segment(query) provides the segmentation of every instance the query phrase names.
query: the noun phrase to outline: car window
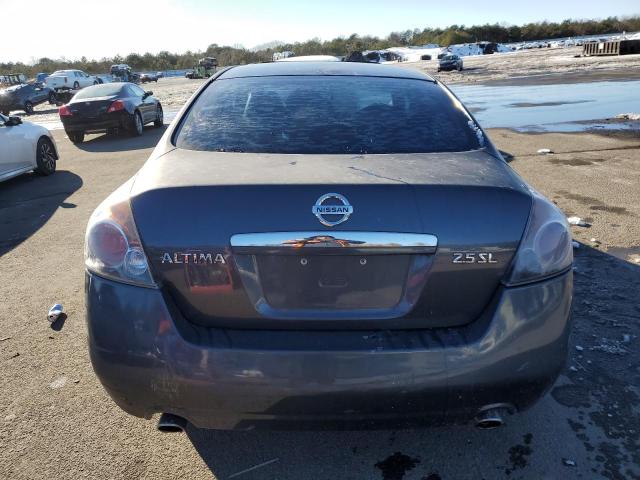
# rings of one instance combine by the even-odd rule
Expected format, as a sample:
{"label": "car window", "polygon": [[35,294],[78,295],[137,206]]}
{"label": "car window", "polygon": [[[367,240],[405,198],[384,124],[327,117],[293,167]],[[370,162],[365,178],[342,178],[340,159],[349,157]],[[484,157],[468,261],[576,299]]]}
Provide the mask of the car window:
{"label": "car window", "polygon": [[74,96],[74,100],[77,99],[104,97],[110,96],[117,95],[125,88],[125,84],[111,83],[109,84],[103,84],[91,86],[85,88],[81,90]]}
{"label": "car window", "polygon": [[143,96],[145,92],[144,91],[144,90],[137,86],[132,84],[133,85],[129,85],[129,88],[132,92],[134,96]]}
{"label": "car window", "polygon": [[397,78],[341,76],[274,76],[216,80],[199,96],[183,120],[175,139],[177,147],[196,150],[277,153],[340,154],[351,153],[406,153],[474,150],[481,147],[483,138],[478,127],[468,114],[439,86],[431,81]]}

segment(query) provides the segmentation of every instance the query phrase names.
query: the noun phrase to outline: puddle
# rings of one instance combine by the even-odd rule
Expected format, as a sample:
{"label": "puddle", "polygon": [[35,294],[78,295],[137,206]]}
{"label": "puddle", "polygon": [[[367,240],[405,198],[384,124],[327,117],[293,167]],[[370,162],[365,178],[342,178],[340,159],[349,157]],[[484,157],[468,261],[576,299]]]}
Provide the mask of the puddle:
{"label": "puddle", "polygon": [[522,131],[532,131],[543,132],[548,131],[573,132],[597,129],[627,129],[640,129],[638,122],[629,121],[611,122],[604,120],[596,120],[611,118],[620,113],[640,112],[640,81],[612,81],[543,85],[498,86],[492,85],[451,85],[451,89],[474,114],[484,128],[510,128]]}

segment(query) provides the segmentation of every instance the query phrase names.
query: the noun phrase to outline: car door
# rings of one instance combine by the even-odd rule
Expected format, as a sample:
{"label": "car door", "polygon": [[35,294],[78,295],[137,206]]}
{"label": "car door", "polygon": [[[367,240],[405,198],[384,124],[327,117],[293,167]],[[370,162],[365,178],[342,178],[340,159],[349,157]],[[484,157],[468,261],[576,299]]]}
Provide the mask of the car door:
{"label": "car door", "polygon": [[0,145],[3,145],[0,149],[0,175],[2,175],[25,167],[33,164],[35,159],[32,158],[32,146],[27,137],[27,125],[6,126],[8,118],[0,114]]}
{"label": "car door", "polygon": [[94,81],[93,77],[85,72],[80,72],[81,75],[84,83],[83,85],[86,87],[87,86],[92,86],[94,82]]}
{"label": "car door", "polygon": [[35,85],[31,85],[29,93],[30,101],[35,105],[44,102],[48,97],[48,95],[42,87]]}
{"label": "car door", "polygon": [[139,109],[143,117],[143,122],[146,123],[152,121],[155,117],[155,100],[150,96],[144,99],[145,92],[143,89],[136,85],[131,84],[129,87],[139,103]]}

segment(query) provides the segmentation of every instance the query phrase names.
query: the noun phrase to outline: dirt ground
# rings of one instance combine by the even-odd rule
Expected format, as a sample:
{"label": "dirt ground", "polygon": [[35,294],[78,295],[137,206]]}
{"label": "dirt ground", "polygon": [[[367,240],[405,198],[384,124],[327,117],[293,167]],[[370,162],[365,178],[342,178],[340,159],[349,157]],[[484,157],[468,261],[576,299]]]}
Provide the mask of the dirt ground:
{"label": "dirt ground", "polygon": [[[489,132],[500,149],[513,155],[510,165],[534,186],[553,199],[566,213],[584,216],[594,225],[589,229],[573,227],[575,236],[584,245],[576,251],[571,357],[555,388],[530,411],[510,418],[506,427],[488,432],[465,426],[407,431],[348,432],[216,432],[189,428],[186,434],[160,434],[154,422],[131,417],[120,411],[105,393],[91,369],[87,349],[83,291],[83,238],[88,216],[103,198],[138,170],[159,138],[162,131],[150,128],[140,138],[109,138],[91,135],[85,143],[74,147],[60,130],[54,133],[61,155],[56,175],[44,179],[30,174],[0,184],[0,479],[180,478],[257,479],[396,479],[513,478],[640,478],[640,307],[636,299],[640,288],[640,268],[633,258],[614,250],[640,247],[639,214],[640,140],[590,134],[521,134],[499,129]],[[49,307],[58,301],[65,306],[68,317],[51,328],[45,317]],[[541,147],[553,148],[555,155],[541,156],[535,153]],[[591,247],[592,236],[601,243]]]}
{"label": "dirt ground", "polygon": [[397,64],[407,68],[414,68],[435,76],[447,84],[464,83],[505,84],[514,85],[560,83],[612,80],[630,80],[640,78],[640,55],[581,57],[582,47],[552,49],[543,48],[488,55],[463,57],[464,67],[463,71],[437,72],[437,60]]}

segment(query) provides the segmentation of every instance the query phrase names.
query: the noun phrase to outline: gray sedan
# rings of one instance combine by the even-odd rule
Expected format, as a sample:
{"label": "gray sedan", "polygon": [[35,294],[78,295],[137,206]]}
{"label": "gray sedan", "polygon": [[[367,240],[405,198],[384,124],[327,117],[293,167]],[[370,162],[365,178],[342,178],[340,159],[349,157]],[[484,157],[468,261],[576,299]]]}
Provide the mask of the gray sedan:
{"label": "gray sedan", "polygon": [[570,233],[563,213],[509,168],[478,123],[443,84],[410,69],[368,64],[324,62],[285,62],[228,68],[207,81],[174,121],[143,168],[101,204],[90,219],[85,246],[87,313],[90,353],[95,372],[114,401],[129,414],[147,418],[161,412],[160,430],[181,430],[188,421],[199,427],[228,429],[398,426],[471,422],[485,429],[500,425],[506,416],[527,409],[550,388],[566,361],[572,291],[572,254]]}

